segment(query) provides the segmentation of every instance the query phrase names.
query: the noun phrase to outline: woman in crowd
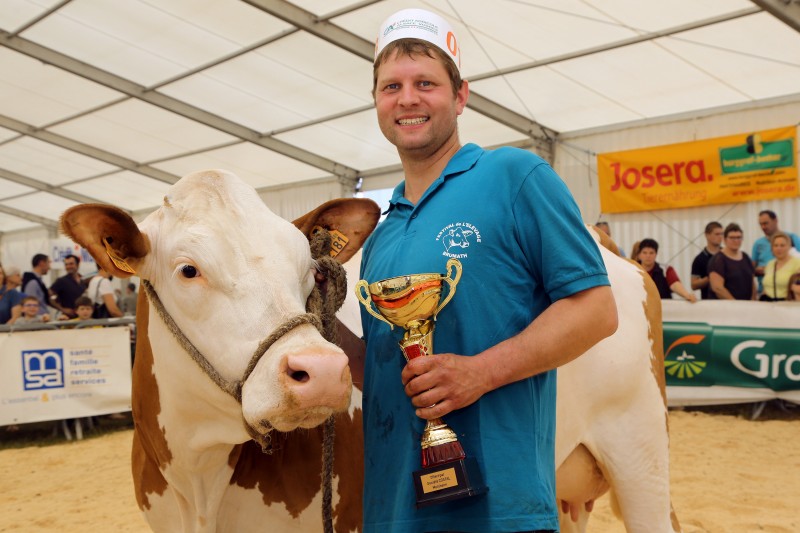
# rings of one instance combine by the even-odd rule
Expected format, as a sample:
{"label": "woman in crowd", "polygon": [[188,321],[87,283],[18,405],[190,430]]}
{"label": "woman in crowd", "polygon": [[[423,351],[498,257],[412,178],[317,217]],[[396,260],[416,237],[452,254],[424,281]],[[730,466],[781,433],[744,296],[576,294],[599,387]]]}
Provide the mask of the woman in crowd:
{"label": "woman in crowd", "polygon": [[768,262],[764,269],[763,290],[760,300],[767,301],[778,301],[787,299],[789,278],[800,269],[800,258],[791,256],[790,251],[793,245],[790,236],[782,232],[777,232],[770,237],[771,248],[774,258]]}
{"label": "woman in crowd", "polygon": [[735,223],[731,223],[724,229],[724,248],[711,259],[708,267],[710,284],[712,291],[712,299],[756,300],[755,270],[751,258],[741,250],[743,235],[741,227]]}
{"label": "woman in crowd", "polygon": [[13,324],[22,314],[22,300],[24,296],[17,288],[21,285],[21,276],[19,268],[13,267],[9,267],[5,270],[0,266],[0,324]]}
{"label": "woman in crowd", "polygon": [[124,315],[117,305],[113,288],[110,281],[110,276],[104,269],[99,268],[98,272],[90,281],[85,294],[91,299],[96,309],[103,308],[102,310],[95,314],[94,318],[101,318],[120,317]]}
{"label": "woman in crowd", "polygon": [[787,297],[787,301],[792,301],[800,303],[800,272],[796,272],[790,276],[788,283]]}
{"label": "woman in crowd", "polygon": [[692,303],[697,301],[696,296],[685,288],[674,269],[670,266],[663,266],[657,263],[656,260],[659,244],[654,239],[646,238],[638,243],[636,259],[648,273],[653,280],[657,288],[662,299],[671,299],[673,292]]}

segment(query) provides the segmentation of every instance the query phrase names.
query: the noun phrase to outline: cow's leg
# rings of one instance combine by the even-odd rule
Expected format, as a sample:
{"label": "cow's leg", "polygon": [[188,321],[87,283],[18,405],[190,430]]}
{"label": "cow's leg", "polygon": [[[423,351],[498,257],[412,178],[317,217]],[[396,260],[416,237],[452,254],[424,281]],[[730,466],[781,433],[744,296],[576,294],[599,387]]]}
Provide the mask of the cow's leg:
{"label": "cow's leg", "polygon": [[[655,405],[646,406],[646,401],[640,396],[641,403],[631,406],[625,417],[606,421],[601,429],[592,433],[597,440],[587,445],[615,494],[621,515],[628,533],[677,533],[680,529],[671,507],[669,485],[669,448],[666,411],[659,396],[653,398]],[[653,416],[653,409],[660,409],[664,416]]]}

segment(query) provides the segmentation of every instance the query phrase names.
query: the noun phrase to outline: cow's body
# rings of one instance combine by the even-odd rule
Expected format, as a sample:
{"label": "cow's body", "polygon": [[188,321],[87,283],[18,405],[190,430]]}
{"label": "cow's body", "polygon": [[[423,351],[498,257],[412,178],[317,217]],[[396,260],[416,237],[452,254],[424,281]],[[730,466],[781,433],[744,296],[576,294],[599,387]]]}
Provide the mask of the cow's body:
{"label": "cow's body", "polygon": [[[287,431],[298,425],[308,429],[342,406],[340,392],[325,393],[291,414],[296,398],[284,390],[293,375],[284,355],[312,350],[337,359],[342,355],[307,325],[296,328],[269,350],[243,387],[241,406],[198,368],[141,291],[137,321],[139,334],[134,375],[134,418],[133,469],[137,500],[153,530],[161,532],[217,531],[241,533],[268,531],[297,532],[322,531],[321,449],[322,429],[316,428],[273,434],[273,454],[267,455],[248,437],[243,420],[259,433],[259,420],[270,418],[272,425]],[[63,223],[74,226],[66,231],[114,274],[125,275],[107,256],[101,239],[112,234],[114,253],[136,268],[138,274],[151,282],[179,326],[228,381],[236,379],[246,367],[255,345],[288,317],[301,312],[310,286],[303,273],[309,260],[294,244],[288,257],[298,268],[281,267],[278,277],[283,295],[262,289],[252,278],[274,288],[272,263],[286,250],[264,240],[265,224],[279,224],[264,213],[260,200],[184,203],[193,193],[186,183],[165,199],[165,206],[140,225],[145,242],[122,243],[125,234],[138,231],[131,221],[111,220],[85,232],[96,214]],[[582,531],[588,514],[583,507],[612,486],[629,532],[674,532],[670,519],[667,419],[664,398],[659,300],[647,275],[631,263],[603,250],[619,311],[619,331],[558,372],[558,498],[566,502],[578,519],[577,524],[562,513],[562,531]],[[363,469],[360,392],[355,388],[347,412],[337,414],[333,487],[335,531],[342,533],[360,528]],[[170,289],[199,248],[211,297],[201,302],[191,291]],[[359,312],[351,289],[358,277],[357,257],[348,264],[348,300],[338,316],[354,331],[360,331]],[[248,224],[232,233],[229,225],[215,228],[198,222],[215,209],[243,211]],[[214,175],[202,177],[187,178],[193,187],[223,188]],[[237,315],[214,334],[210,323],[222,313]],[[230,260],[233,252],[234,272],[220,272],[214,253]],[[340,380],[330,368],[321,374],[326,380],[349,385],[349,374]],[[218,294],[221,287],[235,286],[240,299]],[[302,229],[307,233],[314,221],[303,220]],[[284,227],[280,241],[293,238]],[[377,213],[370,213],[371,225],[377,220]],[[182,216],[169,214],[178,207]]]}

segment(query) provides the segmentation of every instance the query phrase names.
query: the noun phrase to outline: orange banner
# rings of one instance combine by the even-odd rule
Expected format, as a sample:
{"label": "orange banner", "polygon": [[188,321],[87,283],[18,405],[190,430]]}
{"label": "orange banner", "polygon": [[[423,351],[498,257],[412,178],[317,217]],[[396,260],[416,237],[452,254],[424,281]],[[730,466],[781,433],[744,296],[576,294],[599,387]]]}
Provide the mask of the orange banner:
{"label": "orange banner", "polygon": [[798,183],[796,126],[636,150],[599,154],[597,161],[601,208],[604,213],[634,212],[793,197],[798,196]]}

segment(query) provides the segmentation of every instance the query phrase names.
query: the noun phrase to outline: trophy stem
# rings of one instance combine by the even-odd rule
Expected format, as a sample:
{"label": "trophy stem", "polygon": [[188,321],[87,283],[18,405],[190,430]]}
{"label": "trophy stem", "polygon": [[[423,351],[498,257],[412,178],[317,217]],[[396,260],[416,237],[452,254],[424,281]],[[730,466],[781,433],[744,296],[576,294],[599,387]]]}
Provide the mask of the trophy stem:
{"label": "trophy stem", "polygon": [[464,459],[466,455],[454,431],[440,418],[427,421],[421,440],[421,456],[423,468],[439,465],[457,460]]}

